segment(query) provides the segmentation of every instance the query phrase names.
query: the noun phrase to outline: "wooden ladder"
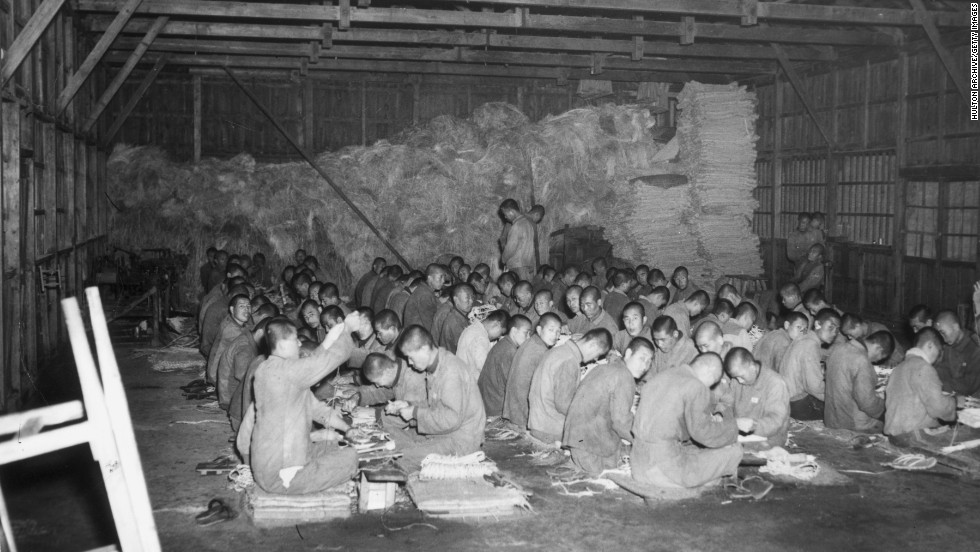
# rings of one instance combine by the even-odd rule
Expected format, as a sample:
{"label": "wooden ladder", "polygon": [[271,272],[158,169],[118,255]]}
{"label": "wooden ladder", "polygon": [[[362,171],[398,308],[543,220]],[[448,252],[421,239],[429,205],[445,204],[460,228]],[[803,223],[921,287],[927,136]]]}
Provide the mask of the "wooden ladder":
{"label": "wooden ladder", "polygon": [[[61,300],[80,380],[83,399],[0,417],[0,435],[17,435],[13,438],[0,444],[0,465],[38,456],[88,442],[94,458],[100,467],[122,551],[159,552],[160,545],[131,421],[128,404],[111,342],[98,288],[88,287],[86,294],[99,363],[98,370],[92,355],[78,301],[73,297]],[[17,552],[8,511],[0,491],[0,520],[3,530],[3,550]],[[71,423],[56,429],[41,431],[46,427]],[[97,550],[115,550],[115,545]]]}

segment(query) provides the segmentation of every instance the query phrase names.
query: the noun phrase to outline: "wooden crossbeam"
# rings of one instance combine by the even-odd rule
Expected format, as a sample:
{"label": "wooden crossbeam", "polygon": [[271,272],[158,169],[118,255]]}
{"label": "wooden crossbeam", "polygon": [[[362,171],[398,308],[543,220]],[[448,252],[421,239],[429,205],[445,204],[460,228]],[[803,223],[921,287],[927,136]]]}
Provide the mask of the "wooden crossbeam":
{"label": "wooden crossbeam", "polygon": [[83,62],[75,72],[68,80],[57,99],[57,113],[61,113],[67,108],[69,104],[128,21],[143,0],[126,0],[124,4],[119,5],[119,10],[113,21]]}
{"label": "wooden crossbeam", "polygon": [[832,151],[836,149],[836,144],[834,139],[825,127],[808,97],[805,86],[789,60],[782,51],[781,46],[777,44],[772,44],[772,48],[776,51],[781,68],[793,87],[818,130]]}
{"label": "wooden crossbeam", "polygon": [[[311,75],[328,75],[334,72],[367,73],[411,73],[439,75],[488,76],[519,79],[543,79],[561,81],[572,79],[590,78],[588,69],[572,69],[565,67],[545,67],[490,65],[443,62],[328,59],[322,58],[319,64],[309,67]],[[299,65],[297,61],[257,56],[171,56],[171,62],[192,68],[204,68],[229,66],[242,69],[251,69],[263,74],[289,75],[292,71],[298,75]],[[729,75],[705,73],[696,75],[692,73],[673,71],[634,71],[606,70],[601,77],[606,80],[627,82],[646,81],[671,82],[685,82],[695,79],[705,83],[726,84],[735,79]],[[144,57],[143,63],[148,63],[156,54],[151,53]],[[191,69],[196,74],[209,75],[214,73],[208,71],[198,72]]]}
{"label": "wooden crossbeam", "polygon": [[[399,48],[349,45],[345,46],[334,46],[328,53],[331,58],[454,62],[579,67],[590,67],[594,65],[594,55],[602,55],[604,60],[602,64],[604,68],[635,71],[686,71],[700,73],[756,74],[774,71],[775,67],[769,62],[689,60],[664,60],[646,59],[635,61],[626,57],[614,57],[604,54],[582,55],[428,48]],[[181,53],[256,55],[308,58],[311,50],[306,46],[299,44],[217,41],[187,41],[160,39],[149,48],[155,51],[164,51]],[[129,48],[130,41],[122,40],[118,44],[123,51]]]}
{"label": "wooden crossbeam", "polygon": [[[645,13],[741,18],[747,14],[743,11],[743,2],[739,0],[658,0],[654,2],[647,0],[480,0],[481,4],[504,6],[524,6],[554,8],[573,8],[587,10],[623,11]],[[911,10],[889,8],[801,4],[782,1],[758,1],[756,10],[758,19],[771,20],[785,20],[856,25],[873,25],[906,26],[918,24],[915,15]],[[960,12],[939,12],[932,15],[933,22],[938,26],[965,27],[968,22]],[[467,0],[433,0],[444,3],[459,3]]]}
{"label": "wooden crossbeam", "polygon": [[934,20],[926,8],[921,0],[909,0],[919,20],[939,58],[963,99],[968,103],[970,102],[970,90],[964,70],[958,69],[952,55],[943,44]]}
{"label": "wooden crossbeam", "polygon": [[124,123],[155,79],[160,72],[167,63],[167,56],[163,55],[156,59],[153,68],[144,77],[140,84],[114,121],[102,141],[104,146],[109,145]]}
{"label": "wooden crossbeam", "polygon": [[95,105],[82,127],[84,133],[89,132],[92,127],[131,73],[157,36],[159,32],[168,21],[168,17],[162,16],[157,18],[145,35],[134,47],[129,57],[114,77]]}
{"label": "wooden crossbeam", "polygon": [[[530,14],[526,16],[516,16],[512,13],[390,8],[351,9],[350,22],[360,24],[385,24],[487,29],[500,28],[578,32],[594,35],[598,33],[633,36],[678,36],[677,24],[673,22],[643,21],[605,17]],[[221,2],[217,1],[197,2],[186,0],[145,0],[137,13],[181,17],[195,17],[202,16],[234,19],[298,21],[308,24],[312,22],[337,22],[341,20],[340,8],[336,6]],[[695,31],[699,37],[717,40],[733,40],[850,45],[894,45],[891,37],[874,31],[862,30],[839,31],[799,26],[774,28],[742,27],[736,24],[698,23]],[[111,12],[120,0],[78,0],[77,9],[82,12]]]}
{"label": "wooden crossbeam", "polygon": [[62,6],[66,0],[45,0],[33,13],[27,23],[5,52],[3,65],[0,69],[0,86],[4,86],[14,74]]}
{"label": "wooden crossbeam", "polygon": [[[342,44],[370,43],[389,44],[464,46],[517,49],[534,49],[631,54],[635,49],[636,41],[592,38],[557,37],[435,30],[381,29],[353,28],[343,33],[331,34],[332,41]],[[226,23],[201,23],[171,20],[159,34],[166,36],[189,36],[201,39],[222,39],[245,38],[252,40],[270,39],[301,42],[324,41],[324,30],[331,30],[333,26],[303,26]],[[637,36],[642,42],[642,52],[649,56],[669,56],[762,59],[777,59],[769,45],[700,43],[683,47],[674,42],[644,40],[642,36]],[[837,57],[833,47],[804,45],[783,47],[790,59],[814,61],[834,61]],[[145,34],[153,20],[133,18],[123,31],[127,34]],[[111,20],[103,17],[89,17],[86,23],[89,31],[103,32]],[[320,44],[325,48],[330,48],[328,44]]]}

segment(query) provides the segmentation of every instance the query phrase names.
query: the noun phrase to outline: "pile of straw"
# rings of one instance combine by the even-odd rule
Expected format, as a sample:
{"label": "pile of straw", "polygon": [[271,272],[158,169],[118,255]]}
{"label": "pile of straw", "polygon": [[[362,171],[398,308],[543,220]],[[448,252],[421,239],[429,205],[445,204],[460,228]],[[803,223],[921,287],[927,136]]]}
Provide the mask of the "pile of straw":
{"label": "pile of straw", "polygon": [[[606,106],[578,109],[533,123],[513,105],[493,103],[478,107],[468,120],[445,115],[367,147],[350,147],[320,154],[316,160],[415,267],[423,267],[440,253],[457,253],[472,263],[485,262],[495,266],[499,257],[496,240],[501,224],[495,209],[504,198],[515,197],[527,209],[533,199],[549,210],[538,231],[544,263],[547,259],[549,233],[565,225],[596,224],[607,226],[614,235],[634,192],[629,179],[667,165],[653,161],[661,147],[649,134],[655,119],[642,106]],[[327,277],[344,287],[366,270],[373,256],[394,257],[306,163],[258,164],[246,153],[229,160],[208,159],[195,164],[173,162],[160,148],[119,145],[109,161],[109,195],[119,210],[113,213],[112,242],[129,248],[168,247],[191,255],[191,266],[182,282],[186,301],[191,304],[199,287],[196,270],[210,244],[234,252],[264,251],[276,275],[300,246],[317,256]]]}

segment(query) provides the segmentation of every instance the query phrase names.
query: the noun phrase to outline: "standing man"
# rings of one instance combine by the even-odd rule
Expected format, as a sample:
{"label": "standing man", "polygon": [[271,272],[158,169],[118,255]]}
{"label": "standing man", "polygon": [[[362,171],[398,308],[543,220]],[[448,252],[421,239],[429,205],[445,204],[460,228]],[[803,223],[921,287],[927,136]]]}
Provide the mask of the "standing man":
{"label": "standing man", "polygon": [[535,224],[527,217],[520,212],[520,207],[517,201],[513,199],[508,199],[500,204],[500,211],[505,221],[510,223],[511,227],[502,238],[502,245],[501,262],[507,270],[515,272],[521,280],[530,281],[536,271],[536,267],[534,259],[534,246]]}

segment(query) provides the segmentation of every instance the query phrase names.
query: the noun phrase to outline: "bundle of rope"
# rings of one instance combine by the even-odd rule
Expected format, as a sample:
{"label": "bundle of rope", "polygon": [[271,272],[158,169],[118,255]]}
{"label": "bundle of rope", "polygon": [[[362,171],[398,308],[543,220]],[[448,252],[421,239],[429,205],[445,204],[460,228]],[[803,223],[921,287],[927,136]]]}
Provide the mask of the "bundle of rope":
{"label": "bundle of rope", "polygon": [[492,461],[487,460],[482,450],[469,455],[461,456],[430,454],[423,459],[419,476],[420,480],[476,479],[481,479],[485,476],[493,473],[498,469]]}
{"label": "bundle of rope", "polygon": [[759,472],[785,476],[804,481],[811,481],[820,473],[820,467],[813,455],[805,454],[791,454],[780,447],[775,447],[767,451],[763,451],[758,455],[767,458],[767,464],[761,467]]}
{"label": "bundle of rope", "polygon": [[254,485],[254,481],[250,467],[248,464],[239,464],[235,469],[228,474],[228,479],[231,483],[230,488],[237,492],[242,492],[250,488]]}

